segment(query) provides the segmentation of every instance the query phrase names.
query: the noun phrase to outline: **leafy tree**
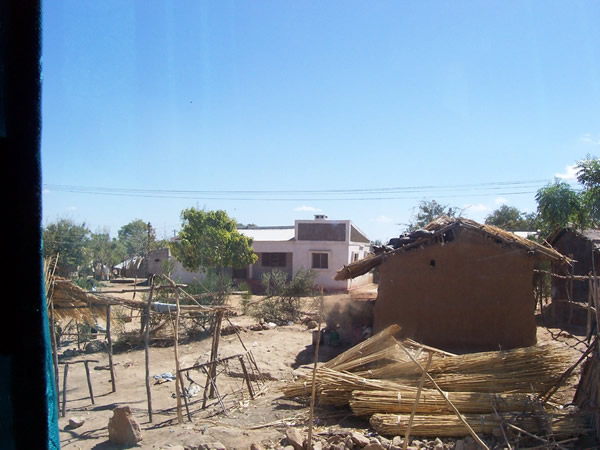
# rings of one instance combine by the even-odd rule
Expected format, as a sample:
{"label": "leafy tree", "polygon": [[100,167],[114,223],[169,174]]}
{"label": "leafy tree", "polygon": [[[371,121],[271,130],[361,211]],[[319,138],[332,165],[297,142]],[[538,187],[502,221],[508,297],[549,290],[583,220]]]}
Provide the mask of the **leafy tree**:
{"label": "leafy tree", "polygon": [[565,182],[556,180],[551,184],[546,186],[537,191],[536,200],[538,204],[538,211],[544,233],[547,234],[559,227],[565,227],[571,224],[581,227],[585,226],[587,221],[585,208],[582,201],[582,196],[569,185]]}
{"label": "leafy tree", "polygon": [[240,268],[253,263],[258,259],[251,246],[253,240],[237,232],[235,220],[229,217],[225,211],[207,211],[192,208],[184,210],[181,214],[182,227],[177,240],[169,245],[176,259],[180,261],[185,268],[192,271],[227,267]]}
{"label": "leafy tree", "polygon": [[408,231],[412,231],[423,228],[426,225],[435,219],[442,215],[446,215],[450,217],[456,217],[459,211],[456,207],[441,204],[434,200],[428,201],[424,200],[419,203],[417,212],[408,226]]}
{"label": "leafy tree", "polygon": [[593,158],[588,155],[586,159],[579,162],[576,167],[578,169],[577,180],[585,188],[581,195],[583,204],[586,209],[588,216],[588,222],[597,227],[600,223],[600,160],[597,158]]}
{"label": "leafy tree", "polygon": [[45,258],[59,256],[56,269],[56,273],[61,276],[67,276],[68,273],[89,262],[86,250],[90,237],[90,230],[86,227],[85,223],[77,224],[69,219],[61,219],[49,225],[43,231],[43,253]]}
{"label": "leafy tree", "polygon": [[107,231],[99,231],[95,233],[92,233],[87,248],[93,264],[102,264],[110,267],[118,263],[124,259],[126,255],[125,249],[122,243],[115,239],[111,239]]}
{"label": "leafy tree", "polygon": [[485,223],[489,225],[493,225],[508,231],[528,231],[535,230],[537,227],[535,213],[526,213],[519,210],[518,208],[506,205],[501,205],[498,209],[494,210],[491,214],[486,217]]}
{"label": "leafy tree", "polygon": [[156,239],[155,232],[151,225],[139,219],[136,219],[120,228],[118,232],[118,241],[124,246],[127,257],[142,256],[146,255],[148,251],[149,245],[153,243]]}

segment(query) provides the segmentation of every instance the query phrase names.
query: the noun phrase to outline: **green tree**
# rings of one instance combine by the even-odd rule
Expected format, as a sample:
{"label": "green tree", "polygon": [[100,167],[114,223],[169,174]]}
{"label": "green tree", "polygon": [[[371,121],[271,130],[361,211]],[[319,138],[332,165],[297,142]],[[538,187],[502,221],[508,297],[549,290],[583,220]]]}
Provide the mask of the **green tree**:
{"label": "green tree", "polygon": [[581,195],[582,202],[587,212],[589,225],[598,226],[600,223],[600,160],[592,157],[588,155],[587,158],[579,162],[576,166],[578,170],[577,177],[578,182],[585,188]]}
{"label": "green tree", "polygon": [[529,231],[536,230],[537,226],[535,213],[526,213],[519,210],[518,208],[506,205],[502,205],[497,209],[495,210],[485,218],[485,224],[497,226],[508,231]]}
{"label": "green tree", "polygon": [[76,270],[81,266],[89,263],[88,256],[86,250],[90,237],[90,230],[86,227],[85,223],[77,224],[69,219],[61,219],[49,225],[43,231],[43,253],[45,258],[54,257],[59,256],[56,269],[56,273],[61,276],[66,276],[71,272]]}
{"label": "green tree", "polygon": [[450,217],[456,217],[459,211],[456,207],[451,206],[438,203],[436,200],[427,201],[423,200],[418,204],[418,209],[412,220],[408,226],[408,231],[412,231],[423,228],[426,225],[435,219],[442,215],[446,215]]}
{"label": "green tree", "polygon": [[207,211],[190,208],[181,212],[182,227],[177,240],[169,245],[175,258],[187,269],[191,271],[202,270],[209,268],[217,268],[221,269],[227,267],[240,268],[253,263],[258,259],[251,246],[253,240],[237,232],[235,220],[229,217],[225,211]]}
{"label": "green tree", "polygon": [[116,239],[111,239],[109,235],[108,231],[99,231],[95,233],[92,233],[87,247],[92,264],[103,264],[110,267],[122,261],[126,256],[126,252],[123,244]]}
{"label": "green tree", "polygon": [[118,232],[118,241],[124,246],[126,255],[127,257],[142,256],[146,255],[149,248],[156,239],[155,232],[151,225],[139,219],[136,219],[120,228]]}
{"label": "green tree", "polygon": [[581,194],[574,190],[570,185],[563,181],[555,180],[553,183],[542,188],[536,193],[536,200],[538,204],[538,212],[540,220],[540,225],[545,236],[559,227],[565,227],[571,224],[581,227],[585,226],[587,220],[587,216],[585,208],[583,204]]}

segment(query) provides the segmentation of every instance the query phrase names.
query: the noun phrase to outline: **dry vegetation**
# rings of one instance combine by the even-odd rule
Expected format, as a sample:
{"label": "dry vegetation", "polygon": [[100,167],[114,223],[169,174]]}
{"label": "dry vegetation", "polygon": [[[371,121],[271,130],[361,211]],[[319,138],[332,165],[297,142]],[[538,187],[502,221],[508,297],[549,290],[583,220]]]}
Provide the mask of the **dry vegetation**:
{"label": "dry vegetation", "polygon": [[[61,358],[61,362],[85,358],[99,361],[90,365],[95,402],[91,404],[84,367],[72,364],[68,377],[66,416],[59,419],[61,446],[65,448],[114,448],[108,441],[107,423],[115,406],[129,405],[141,426],[143,437],[141,448],[170,448],[177,445],[192,448],[220,441],[226,448],[250,448],[251,443],[264,448],[279,448],[289,444],[285,431],[294,428],[305,434],[309,423],[309,390],[314,352],[312,331],[302,322],[281,326],[257,325],[256,319],[242,313],[242,298],[235,295],[232,299],[233,315],[224,322],[218,357],[224,358],[250,350],[264,378],[252,381],[260,394],[251,399],[240,368],[235,359],[219,367],[218,388],[223,400],[210,399],[203,410],[202,392],[188,398],[191,422],[184,409],[183,423],[178,423],[174,383],[154,376],[175,372],[172,328],[169,321],[165,325],[155,324],[154,343],[149,350],[153,420],[148,422],[143,348],[139,342],[123,340],[123,336],[133,336],[140,331],[140,313],[114,307],[121,340],[114,355],[117,391],[112,393],[107,353],[103,352]],[[391,448],[402,443],[393,436],[403,436],[404,429],[397,424],[408,420],[421,375],[406,358],[399,360],[399,349],[383,346],[372,348],[358,357],[342,353],[343,347],[322,346],[320,350],[319,399],[316,405],[313,435],[323,448],[360,448],[376,438],[381,446]],[[539,392],[556,380],[566,366],[581,355],[585,347],[580,337],[559,330],[540,327],[538,331],[539,348],[528,354],[523,349],[503,360],[506,377],[491,382],[504,383],[519,382],[513,374],[526,367],[530,370],[542,370],[536,380]],[[441,357],[432,359],[431,372],[445,389],[458,391],[448,396],[465,414],[474,410],[467,405],[490,404],[489,396],[504,391],[498,388],[474,394],[474,384],[490,383],[489,376],[496,356],[494,352],[469,361],[468,370],[459,373],[451,368],[464,367],[467,355],[456,359]],[[447,408],[432,386],[425,384],[421,393],[421,412],[434,410],[440,413],[435,419],[416,418],[412,427],[424,438],[410,439],[414,448],[455,448],[457,439],[445,436],[468,436],[467,432]],[[190,320],[184,323],[179,349],[180,368],[209,361],[211,348],[210,334],[200,331],[186,333],[194,327]],[[551,400],[559,406],[571,402],[578,379],[577,371]],[[526,401],[537,391],[524,388],[522,394],[504,393],[494,399],[508,405]],[[497,418],[478,414],[474,420],[477,433],[491,433],[497,426]],[[204,387],[204,375],[199,371],[190,371],[183,385],[192,393],[195,386]],[[391,368],[373,363],[386,358],[393,361],[395,374],[403,364],[403,380],[388,376]],[[311,298],[303,302],[303,317],[314,317],[316,304]],[[64,339],[59,353],[77,348],[77,341]],[[81,427],[74,429],[68,426],[69,419],[77,416],[86,419]],[[486,442],[502,447],[505,437],[491,434]],[[344,300],[347,296],[331,296],[326,299],[332,302]],[[534,369],[527,364],[527,357],[539,363]],[[460,439],[459,445],[474,444],[467,439]],[[401,389],[402,407],[398,408],[398,393]],[[379,370],[375,373],[367,380],[367,370]],[[549,350],[556,359],[543,358]],[[582,424],[573,422],[569,426],[582,428]],[[352,432],[357,432],[367,440],[363,441]],[[131,293],[120,296],[131,300]],[[574,442],[561,444],[573,448]],[[423,365],[425,352],[419,358]],[[513,429],[511,443],[517,434]],[[454,384],[462,389],[450,389]]]}

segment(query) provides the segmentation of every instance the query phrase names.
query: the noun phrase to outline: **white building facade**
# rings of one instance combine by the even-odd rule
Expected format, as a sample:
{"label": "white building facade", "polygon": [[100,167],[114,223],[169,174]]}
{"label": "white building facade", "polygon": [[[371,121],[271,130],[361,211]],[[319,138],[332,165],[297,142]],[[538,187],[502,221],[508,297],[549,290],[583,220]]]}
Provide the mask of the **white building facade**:
{"label": "white building facade", "polygon": [[349,220],[330,220],[325,216],[317,215],[314,220],[296,220],[294,226],[270,227],[250,227],[237,229],[240,233],[253,239],[252,247],[258,256],[257,262],[242,270],[234,270],[234,277],[260,280],[265,272],[276,270],[284,271],[291,277],[300,269],[311,270],[316,274],[315,283],[324,289],[332,291],[346,291],[356,287],[372,283],[372,275],[369,273],[351,280],[334,280],[335,273],[345,265],[363,258],[371,251],[370,239]]}

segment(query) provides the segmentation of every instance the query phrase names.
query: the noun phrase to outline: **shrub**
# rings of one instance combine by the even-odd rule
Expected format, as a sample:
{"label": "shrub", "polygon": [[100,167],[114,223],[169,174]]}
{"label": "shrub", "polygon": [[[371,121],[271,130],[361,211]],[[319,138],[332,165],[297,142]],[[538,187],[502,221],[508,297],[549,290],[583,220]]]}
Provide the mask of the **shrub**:
{"label": "shrub", "polygon": [[276,270],[263,274],[262,283],[265,290],[266,296],[262,301],[255,305],[254,310],[252,314],[260,320],[282,324],[295,321],[299,318],[300,314],[301,297],[314,296],[316,289],[314,280],[316,275],[311,271],[300,269],[289,281],[286,273]]}

